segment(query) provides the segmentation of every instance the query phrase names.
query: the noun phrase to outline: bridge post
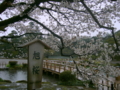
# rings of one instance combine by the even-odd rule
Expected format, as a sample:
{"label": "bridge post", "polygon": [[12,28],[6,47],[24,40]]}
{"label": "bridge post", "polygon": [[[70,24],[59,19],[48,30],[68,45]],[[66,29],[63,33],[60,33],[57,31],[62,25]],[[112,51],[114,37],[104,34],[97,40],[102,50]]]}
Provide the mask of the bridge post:
{"label": "bridge post", "polygon": [[66,66],[64,64],[64,72],[66,70]]}
{"label": "bridge post", "polygon": [[59,65],[59,74],[60,72],[60,63]]}
{"label": "bridge post", "polygon": [[71,66],[69,66],[71,73],[72,71]]}
{"label": "bridge post", "polygon": [[50,61],[50,69],[52,69],[52,63]]}
{"label": "bridge post", "polygon": [[56,65],[54,61],[54,71],[56,71]]}
{"label": "bridge post", "polygon": [[48,61],[46,61],[46,66],[48,70]]}

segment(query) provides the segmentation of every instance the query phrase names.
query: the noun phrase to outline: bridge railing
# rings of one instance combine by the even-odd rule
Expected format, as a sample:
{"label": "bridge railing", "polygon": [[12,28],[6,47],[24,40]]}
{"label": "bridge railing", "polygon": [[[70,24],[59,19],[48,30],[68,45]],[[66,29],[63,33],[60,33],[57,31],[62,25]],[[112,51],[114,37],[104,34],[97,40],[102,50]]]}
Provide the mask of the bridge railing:
{"label": "bridge railing", "polygon": [[110,81],[107,81],[107,83],[104,79],[102,82],[98,83],[96,83],[96,86],[97,90],[120,90],[120,80],[119,82],[115,81],[114,83]]}
{"label": "bridge railing", "polygon": [[7,63],[3,62],[1,62],[0,65],[0,69],[6,68]]}
{"label": "bridge railing", "polygon": [[70,65],[66,64],[67,63],[63,61],[59,62],[61,61],[52,61],[44,60],[43,64],[43,68],[46,69],[51,70],[51,72],[54,71],[52,72],[56,72],[60,73],[64,71],[68,70],[72,72],[75,67]]}

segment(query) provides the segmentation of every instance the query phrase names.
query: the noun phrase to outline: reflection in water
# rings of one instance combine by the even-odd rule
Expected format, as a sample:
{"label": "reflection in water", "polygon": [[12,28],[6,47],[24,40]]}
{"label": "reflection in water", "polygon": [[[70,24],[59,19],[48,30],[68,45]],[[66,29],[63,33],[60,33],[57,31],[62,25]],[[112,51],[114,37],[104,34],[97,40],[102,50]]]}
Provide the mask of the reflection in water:
{"label": "reflection in water", "polygon": [[0,71],[0,78],[4,79],[5,80],[12,80],[10,81],[15,82],[19,80],[27,80],[27,74],[26,70],[4,70]]}

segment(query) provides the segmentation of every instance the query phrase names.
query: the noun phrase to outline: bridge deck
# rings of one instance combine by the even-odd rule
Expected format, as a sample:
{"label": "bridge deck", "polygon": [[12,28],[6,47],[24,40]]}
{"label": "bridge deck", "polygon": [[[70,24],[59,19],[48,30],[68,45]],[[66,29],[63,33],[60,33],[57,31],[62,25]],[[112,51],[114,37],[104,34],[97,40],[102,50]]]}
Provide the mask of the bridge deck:
{"label": "bridge deck", "polygon": [[43,65],[43,69],[44,71],[48,71],[52,73],[59,74],[62,72],[67,71],[65,70],[73,71],[74,70],[74,66],[69,65],[73,63],[69,63],[69,64],[68,66],[65,62],[61,61],[63,62],[53,61],[44,60]]}

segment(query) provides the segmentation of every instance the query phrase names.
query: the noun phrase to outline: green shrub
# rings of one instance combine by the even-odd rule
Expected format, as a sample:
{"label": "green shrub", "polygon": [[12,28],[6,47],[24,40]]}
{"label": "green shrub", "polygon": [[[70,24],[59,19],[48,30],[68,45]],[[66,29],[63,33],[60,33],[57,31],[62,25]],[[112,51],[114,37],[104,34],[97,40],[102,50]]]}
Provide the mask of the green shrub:
{"label": "green shrub", "polygon": [[120,55],[115,55],[114,58],[117,62],[118,61],[120,60]]}
{"label": "green shrub", "polygon": [[0,82],[12,83],[11,82],[10,80],[4,80],[1,78],[0,77]]}
{"label": "green shrub", "polygon": [[120,66],[120,64],[118,63],[116,64],[114,65],[116,66]]}
{"label": "green shrub", "polygon": [[7,64],[6,67],[10,67],[10,64]]}
{"label": "green shrub", "polygon": [[63,82],[72,82],[76,80],[76,79],[75,75],[70,72],[72,71],[65,71],[61,73],[59,77],[60,81]]}
{"label": "green shrub", "polygon": [[9,61],[10,68],[11,67],[13,67],[17,65],[17,61]]}
{"label": "green shrub", "polygon": [[16,81],[16,83],[27,83],[27,81],[25,80],[19,80],[21,81]]}
{"label": "green shrub", "polygon": [[28,64],[24,63],[22,65],[23,68],[27,68]]}
{"label": "green shrub", "polygon": [[9,80],[2,80],[7,83],[13,83]]}
{"label": "green shrub", "polygon": [[61,73],[59,77],[60,81],[58,84],[62,85],[71,86],[85,86],[86,82],[89,86],[89,87],[93,88],[94,84],[93,85],[92,81],[86,80],[88,81],[82,81],[77,79],[75,75],[70,72],[72,71],[65,71]]}
{"label": "green shrub", "polygon": [[0,82],[4,81],[1,77],[0,79]]}

